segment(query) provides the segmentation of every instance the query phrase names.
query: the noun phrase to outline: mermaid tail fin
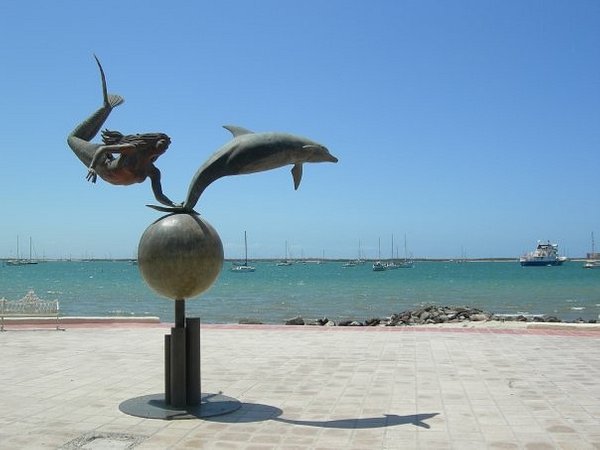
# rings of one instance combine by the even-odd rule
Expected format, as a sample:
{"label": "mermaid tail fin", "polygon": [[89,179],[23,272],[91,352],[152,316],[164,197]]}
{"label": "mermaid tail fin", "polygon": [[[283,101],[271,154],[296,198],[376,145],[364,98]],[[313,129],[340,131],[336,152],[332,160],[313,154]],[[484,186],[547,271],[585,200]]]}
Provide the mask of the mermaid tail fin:
{"label": "mermaid tail fin", "polygon": [[111,108],[113,108],[120,105],[125,102],[124,98],[119,95],[115,94],[108,94],[107,99],[107,101]]}
{"label": "mermaid tail fin", "polygon": [[93,156],[99,145],[90,142],[100,130],[113,108],[123,103],[124,99],[120,96],[115,94],[108,94],[106,84],[106,78],[102,67],[96,55],[94,57],[100,70],[102,85],[103,101],[103,105],[89,117],[79,124],[70,134],[67,141],[70,147],[81,161],[87,166],[92,162]]}
{"label": "mermaid tail fin", "polygon": [[115,94],[108,94],[107,90],[106,79],[103,69],[99,60],[95,54],[93,54],[99,68],[101,76],[103,97],[105,106],[111,109],[123,103],[124,99],[120,96]]}

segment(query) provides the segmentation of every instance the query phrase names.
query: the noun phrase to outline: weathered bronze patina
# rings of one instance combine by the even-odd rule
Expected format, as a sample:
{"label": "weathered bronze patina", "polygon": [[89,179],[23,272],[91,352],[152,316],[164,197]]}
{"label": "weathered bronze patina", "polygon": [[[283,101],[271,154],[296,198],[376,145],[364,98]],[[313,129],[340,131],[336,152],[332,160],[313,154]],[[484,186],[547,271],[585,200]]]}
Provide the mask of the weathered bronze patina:
{"label": "weathered bronze patina", "polygon": [[223,126],[232,133],[234,138],[214,153],[198,170],[191,181],[186,200],[181,206],[167,207],[148,205],[158,210],[168,212],[193,212],[195,206],[204,190],[214,181],[225,176],[248,174],[277,168],[293,164],[292,173],[295,190],[300,184],[303,171],[303,163],[312,162],[338,162],[337,158],[329,153],[328,149],[320,144],[306,138],[285,133],[272,132],[260,133],[254,133],[241,127],[231,126]]}
{"label": "weathered bronze patina", "polygon": [[143,182],[146,178],[150,178],[155,199],[164,205],[176,206],[162,191],[160,170],[153,163],[166,151],[170,144],[170,137],[163,133],[151,133],[128,135],[124,135],[117,131],[103,130],[102,135],[103,144],[89,142],[97,135],[113,108],[123,103],[124,99],[120,95],[108,94],[107,89],[105,75],[99,60],[95,57],[101,73],[103,97],[103,105],[89,117],[81,123],[72,131],[67,140],[68,144],[75,154],[88,168],[87,180],[95,184],[97,176],[110,183],[116,185],[129,185]]}

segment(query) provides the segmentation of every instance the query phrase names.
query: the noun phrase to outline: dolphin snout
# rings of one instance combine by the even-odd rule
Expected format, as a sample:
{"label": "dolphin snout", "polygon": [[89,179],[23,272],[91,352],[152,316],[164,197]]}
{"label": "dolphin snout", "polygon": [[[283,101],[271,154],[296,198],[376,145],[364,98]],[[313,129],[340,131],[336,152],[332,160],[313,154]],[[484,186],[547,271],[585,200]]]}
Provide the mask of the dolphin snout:
{"label": "dolphin snout", "polygon": [[301,148],[309,150],[309,154],[306,160],[308,162],[332,162],[337,163],[338,159],[330,153],[328,149],[325,146],[318,144],[313,143],[302,146],[304,147]]}
{"label": "dolphin snout", "polygon": [[328,148],[321,146],[321,148],[323,156],[323,160],[329,162],[337,163],[338,162],[338,158],[334,156],[329,152]]}

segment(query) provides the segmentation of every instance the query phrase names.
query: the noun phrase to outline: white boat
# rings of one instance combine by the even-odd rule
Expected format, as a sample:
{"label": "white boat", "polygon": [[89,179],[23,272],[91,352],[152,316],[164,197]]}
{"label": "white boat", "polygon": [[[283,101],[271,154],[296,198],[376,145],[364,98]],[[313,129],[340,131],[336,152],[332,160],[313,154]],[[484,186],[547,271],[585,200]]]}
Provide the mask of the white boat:
{"label": "white boat", "polygon": [[558,245],[550,243],[550,240],[546,243],[541,243],[539,240],[535,251],[531,252],[520,257],[519,261],[522,266],[561,266],[567,259],[566,257],[558,255]]}
{"label": "white boat", "polygon": [[281,266],[279,267],[286,266],[291,266],[292,264],[292,263],[288,258],[288,243],[286,240],[285,245],[285,259],[280,261],[277,264],[276,262],[276,266]]}
{"label": "white boat", "polygon": [[387,270],[387,268],[385,264],[381,262],[381,261],[380,240],[379,238],[378,254],[379,260],[373,263],[372,268],[372,270],[377,272],[379,271],[383,271]]}
{"label": "white boat", "polygon": [[365,260],[363,259],[362,258],[361,243],[359,239],[358,248],[358,257],[356,260],[352,260],[348,261],[342,265],[343,268],[356,267],[357,265],[361,265],[365,264]]}
{"label": "white boat", "polygon": [[247,236],[246,231],[244,231],[245,253],[245,259],[243,264],[241,263],[233,263],[233,264],[230,270],[233,272],[241,273],[252,272],[253,272],[257,269],[253,266],[249,266],[248,264],[247,243]]}
{"label": "white boat", "polygon": [[583,266],[583,268],[590,269],[600,269],[600,260],[589,260],[591,261],[586,261]]}
{"label": "white boat", "polygon": [[[414,264],[412,260],[408,258],[406,240],[406,234],[404,240],[404,248],[405,256],[403,260],[399,260],[397,255],[396,260],[392,259],[392,260],[386,264],[386,268],[389,269],[412,268]],[[393,259],[393,234],[392,236],[392,257]],[[397,251],[396,249],[396,253],[398,253]]]}
{"label": "white boat", "polygon": [[596,268],[600,269],[600,259],[597,259],[597,255],[595,251],[594,233],[592,231],[591,235],[592,249],[590,254],[588,254],[588,258],[585,263],[584,262],[583,268],[590,269],[596,269]]}
{"label": "white boat", "polygon": [[414,264],[412,260],[406,259],[402,261],[401,260],[398,264],[397,262],[397,268],[413,268],[414,266]]}
{"label": "white boat", "polygon": [[38,262],[32,258],[32,240],[30,236],[29,241],[29,259],[23,259],[20,257],[19,246],[19,238],[17,235],[16,254],[16,259],[9,260],[5,262],[5,265],[10,266],[20,266],[37,264]]}
{"label": "white boat", "polygon": [[390,261],[386,263],[386,269],[391,270],[400,268],[399,267],[399,265],[397,265],[394,259],[394,246],[393,233],[392,235],[391,242],[392,248],[391,257]]}
{"label": "white boat", "polygon": [[236,273],[245,272],[255,272],[256,268],[254,266],[242,265],[235,264],[229,269],[233,272],[238,272]]}
{"label": "white boat", "polygon": [[372,268],[373,271],[383,271],[387,270],[387,266],[380,261],[375,261],[377,262],[373,263]]}
{"label": "white boat", "polygon": [[406,234],[404,236],[404,251],[405,255],[404,260],[399,263],[399,268],[413,268],[414,266],[414,262],[412,259],[412,254],[410,259],[408,256]]}

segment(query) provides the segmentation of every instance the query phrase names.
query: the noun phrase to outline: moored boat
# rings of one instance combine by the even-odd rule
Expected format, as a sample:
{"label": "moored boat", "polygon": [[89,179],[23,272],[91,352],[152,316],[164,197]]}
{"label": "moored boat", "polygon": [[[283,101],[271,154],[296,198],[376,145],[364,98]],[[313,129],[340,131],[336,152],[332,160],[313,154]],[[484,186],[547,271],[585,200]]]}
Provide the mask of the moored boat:
{"label": "moored boat", "polygon": [[290,266],[293,264],[292,263],[288,258],[288,243],[286,240],[285,245],[285,259],[282,260],[276,263],[276,266]]}
{"label": "moored boat", "polygon": [[5,263],[6,266],[21,266],[38,264],[37,260],[32,259],[32,237],[29,238],[29,259],[25,259],[20,257],[19,248],[19,238],[17,235],[16,254],[17,258],[15,259],[7,260]]}
{"label": "moored boat", "polygon": [[380,261],[375,261],[377,262],[373,263],[372,268],[373,271],[383,271],[387,270],[387,266]]}
{"label": "moored boat", "polygon": [[233,272],[242,273],[251,272],[255,272],[256,268],[253,266],[249,266],[248,264],[247,245],[247,235],[245,230],[244,234],[245,252],[245,258],[244,263],[233,263],[233,264],[230,270]]}
{"label": "moored boat", "polygon": [[386,264],[382,263],[381,260],[381,241],[379,237],[378,255],[379,259],[377,261],[373,263],[372,268],[373,271],[383,271],[387,270],[387,268]]}
{"label": "moored boat", "polygon": [[588,258],[585,263],[584,262],[583,268],[590,269],[600,269],[600,259],[598,259],[598,255],[595,251],[594,233],[592,231],[591,236],[591,242],[592,248],[591,253],[588,254]]}
{"label": "moored boat", "polygon": [[538,241],[537,247],[534,251],[520,257],[519,261],[522,266],[561,266],[567,259],[566,257],[558,255],[558,245],[549,242],[545,243]]}

